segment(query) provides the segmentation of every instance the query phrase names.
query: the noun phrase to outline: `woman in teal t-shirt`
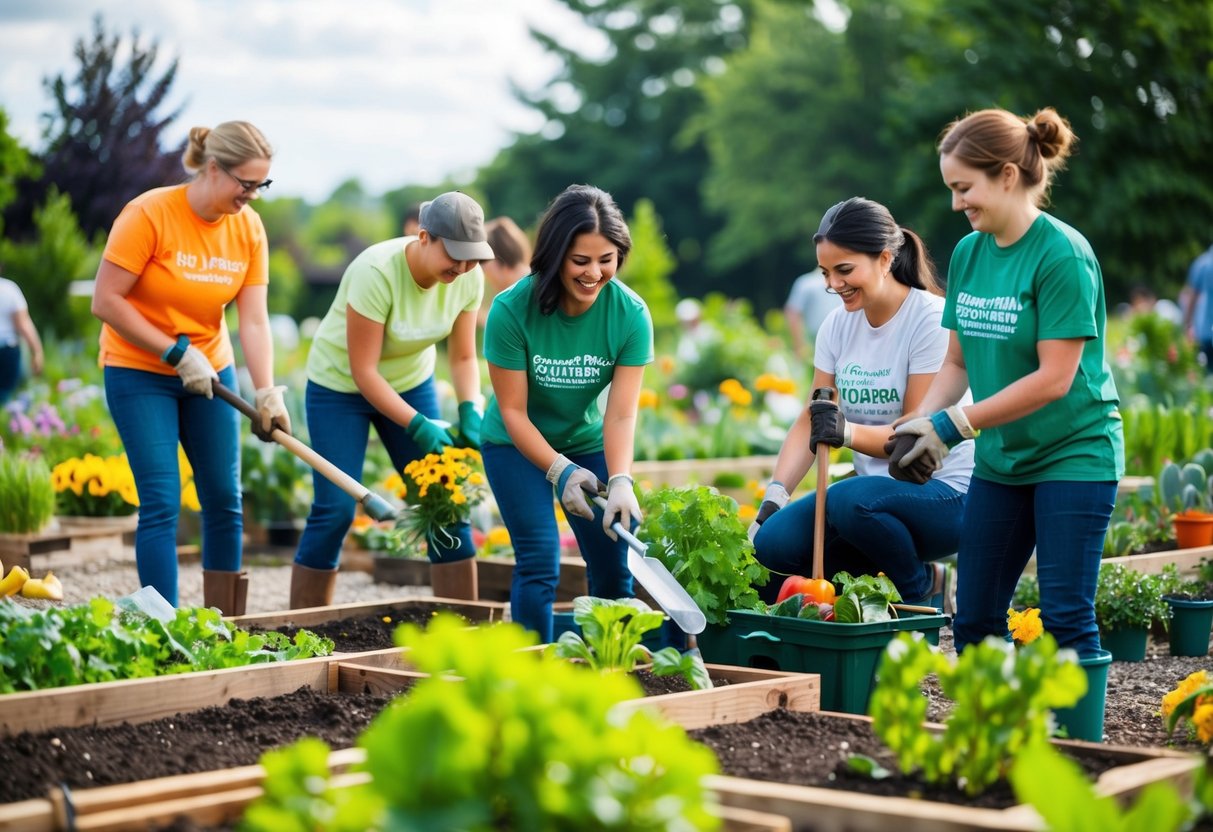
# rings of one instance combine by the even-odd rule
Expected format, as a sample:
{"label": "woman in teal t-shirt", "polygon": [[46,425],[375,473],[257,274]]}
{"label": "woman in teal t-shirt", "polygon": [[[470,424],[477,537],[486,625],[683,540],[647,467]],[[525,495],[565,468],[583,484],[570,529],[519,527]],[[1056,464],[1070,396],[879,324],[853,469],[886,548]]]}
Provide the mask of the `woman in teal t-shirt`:
{"label": "woman in teal t-shirt", "polygon": [[[625,545],[609,528],[615,519],[626,527],[641,518],[630,475],[639,397],[645,365],[653,360],[653,330],[647,307],[638,295],[614,278],[632,245],[624,218],[609,194],[591,186],[571,186],[554,199],[539,224],[531,274],[498,295],[489,311],[483,345],[494,393],[484,417],[482,453],[488,479],[514,548],[516,563],[511,591],[511,618],[552,641],[552,606],[559,575],[559,538],[553,503],[554,485],[587,565],[589,592],[595,597],[616,598],[632,595]],[[595,523],[590,501],[602,482],[607,487],[607,507],[601,525]],[[610,385],[604,413],[599,410],[599,395]]]}
{"label": "woman in teal t-shirt", "polygon": [[[920,457],[936,467],[956,442],[975,437],[975,464],[959,547],[957,602],[953,629],[958,650],[989,635],[1006,636],[1006,613],[1018,578],[1035,550],[1043,626],[1062,645],[1092,658],[1101,650],[1093,603],[1103,544],[1124,464],[1123,437],[1116,390],[1105,357],[1105,299],[1100,267],[1087,240],[1076,230],[1041,210],[1052,173],[1063,165],[1074,139],[1069,124],[1050,108],[1026,120],[1000,109],[979,111],[950,124],[940,144],[940,169],[955,211],[963,211],[975,231],[959,242],[951,260],[943,325],[953,331],[947,357],[919,409],[896,432],[917,436],[914,447],[900,459],[904,468]],[[967,385],[976,403],[962,408],[955,404]]]}

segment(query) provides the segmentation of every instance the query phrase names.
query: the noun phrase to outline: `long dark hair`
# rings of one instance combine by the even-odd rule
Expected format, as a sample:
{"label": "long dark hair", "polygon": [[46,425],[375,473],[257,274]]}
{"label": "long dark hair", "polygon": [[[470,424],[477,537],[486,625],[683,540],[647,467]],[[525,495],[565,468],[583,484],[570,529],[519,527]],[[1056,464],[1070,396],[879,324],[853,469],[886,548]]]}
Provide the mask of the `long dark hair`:
{"label": "long dark hair", "polygon": [[944,292],[938,280],[936,269],[923,241],[911,230],[898,225],[886,206],[862,197],[853,197],[836,204],[827,210],[813,239],[815,243],[827,241],[848,250],[875,257],[888,249],[893,256],[890,272],[899,283],[943,296]]}
{"label": "long dark hair", "polygon": [[615,245],[618,251],[618,268],[622,268],[632,244],[629,230],[620,210],[609,193],[590,185],[571,185],[553,200],[542,217],[537,233],[535,249],[530,263],[536,286],[535,295],[542,315],[550,315],[555,311],[564,293],[560,277],[560,271],[568,250],[577,236],[584,233],[598,233]]}

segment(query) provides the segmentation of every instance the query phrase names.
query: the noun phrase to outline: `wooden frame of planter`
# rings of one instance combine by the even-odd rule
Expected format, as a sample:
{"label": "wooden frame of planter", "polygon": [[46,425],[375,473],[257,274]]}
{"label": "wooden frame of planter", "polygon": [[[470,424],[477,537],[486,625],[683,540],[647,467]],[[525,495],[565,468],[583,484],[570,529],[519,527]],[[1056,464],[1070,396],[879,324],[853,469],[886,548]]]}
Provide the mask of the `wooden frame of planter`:
{"label": "wooden frame of planter", "polygon": [[1213,546],[1204,546],[1185,549],[1181,549],[1109,558],[1104,558],[1100,563],[1116,563],[1145,574],[1159,574],[1168,564],[1175,564],[1181,574],[1194,574],[1203,559],[1213,560]]}
{"label": "wooden frame of planter", "polygon": [[[513,573],[516,561],[511,557],[480,557],[476,560],[480,600],[509,602]],[[580,555],[561,555],[559,559],[559,576],[555,598],[557,602],[571,601],[577,597],[589,595],[586,563]]]}
{"label": "wooden frame of planter", "polygon": [[409,597],[396,600],[383,600],[330,605],[292,610],[283,610],[229,617],[230,622],[242,628],[253,626],[269,629],[292,626],[301,627],[335,621],[345,618],[365,616],[397,615],[404,611],[430,607],[436,612],[442,610],[454,612],[473,622],[490,623],[506,620],[508,616],[508,605],[499,602],[479,601],[433,597]]}
{"label": "wooden frame of planter", "polygon": [[45,556],[60,555],[83,561],[110,557],[116,552],[120,553],[131,539],[138,519],[136,514],[128,518],[105,518],[126,521],[95,527],[66,526],[56,522],[43,531],[30,534],[0,533],[0,559],[8,569],[17,564],[30,571],[32,557],[36,555]]}

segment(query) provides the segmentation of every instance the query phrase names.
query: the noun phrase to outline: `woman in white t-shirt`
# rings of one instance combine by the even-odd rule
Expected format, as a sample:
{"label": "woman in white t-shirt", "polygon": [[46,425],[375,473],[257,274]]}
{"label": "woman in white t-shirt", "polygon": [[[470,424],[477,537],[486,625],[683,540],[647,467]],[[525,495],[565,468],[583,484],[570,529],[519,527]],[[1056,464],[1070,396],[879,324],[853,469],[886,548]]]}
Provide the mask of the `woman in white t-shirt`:
{"label": "woman in white t-shirt", "polygon": [[12,395],[21,379],[21,355],[20,340],[25,340],[30,350],[30,369],[35,376],[42,372],[43,352],[40,338],[29,314],[26,300],[16,282],[0,277],[0,405],[4,404]]}
{"label": "woman in white t-shirt", "polygon": [[[830,419],[831,430],[823,434],[806,407],[788,432],[751,533],[759,560],[776,574],[810,574],[816,498],[815,493],[788,505],[789,495],[799,484],[814,461],[816,442],[852,447],[856,476],[832,484],[828,490],[824,558],[826,579],[843,569],[854,574],[887,574],[906,601],[942,605],[945,568],[934,561],[956,552],[968,485],[973,466],[973,443],[967,440],[953,450],[938,473],[923,484],[891,477],[885,447],[892,433],[890,423],[916,408],[945,358],[949,334],[941,325],[943,294],[924,244],[913,231],[899,227],[886,206],[857,196],[835,205],[826,212],[814,237],[818,259],[830,291],[839,295],[845,306],[830,313],[815,338],[813,389],[836,388],[841,418]],[[770,603],[782,581],[773,580],[759,592]],[[894,468],[909,478],[913,470]]]}

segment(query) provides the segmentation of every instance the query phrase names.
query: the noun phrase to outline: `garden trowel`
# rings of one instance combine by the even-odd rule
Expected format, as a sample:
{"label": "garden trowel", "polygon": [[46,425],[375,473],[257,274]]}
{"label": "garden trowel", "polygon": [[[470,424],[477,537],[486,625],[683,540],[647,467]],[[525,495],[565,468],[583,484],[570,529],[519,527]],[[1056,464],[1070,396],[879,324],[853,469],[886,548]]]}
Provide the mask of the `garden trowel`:
{"label": "garden trowel", "polygon": [[[692,636],[703,632],[706,626],[705,615],[683,586],[676,579],[661,560],[647,555],[648,546],[625,529],[617,520],[611,526],[612,531],[628,544],[627,564],[632,575],[682,631]],[[606,502],[600,495],[592,498],[599,509],[605,510]]]}

